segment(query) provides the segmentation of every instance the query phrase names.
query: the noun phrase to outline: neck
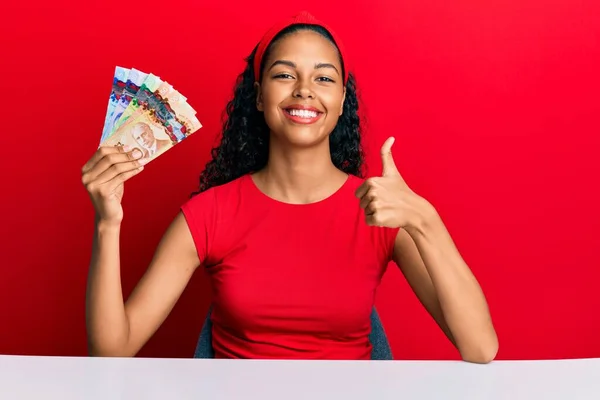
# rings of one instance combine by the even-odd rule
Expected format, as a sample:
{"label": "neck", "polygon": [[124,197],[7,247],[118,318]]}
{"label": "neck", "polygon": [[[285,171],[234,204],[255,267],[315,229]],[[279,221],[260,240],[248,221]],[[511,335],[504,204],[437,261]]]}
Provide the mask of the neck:
{"label": "neck", "polygon": [[255,182],[264,193],[271,197],[281,201],[297,204],[305,204],[319,201],[331,195],[346,181],[347,175],[335,167],[331,159],[328,139],[318,146],[307,148],[302,148],[287,146],[283,146],[275,140],[271,140],[269,146],[269,160],[267,166],[255,175]]}

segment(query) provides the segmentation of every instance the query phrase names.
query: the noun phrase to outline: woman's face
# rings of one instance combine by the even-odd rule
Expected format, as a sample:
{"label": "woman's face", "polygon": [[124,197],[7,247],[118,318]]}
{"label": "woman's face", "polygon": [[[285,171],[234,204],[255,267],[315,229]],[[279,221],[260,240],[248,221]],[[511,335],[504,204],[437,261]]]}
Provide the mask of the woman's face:
{"label": "woman's face", "polygon": [[276,138],[298,146],[313,146],[326,140],[335,127],[342,112],[345,95],[341,65],[336,47],[328,40],[318,33],[310,31],[300,31],[285,37],[274,44],[264,66],[262,84],[257,86],[257,107],[263,113],[271,132]]}

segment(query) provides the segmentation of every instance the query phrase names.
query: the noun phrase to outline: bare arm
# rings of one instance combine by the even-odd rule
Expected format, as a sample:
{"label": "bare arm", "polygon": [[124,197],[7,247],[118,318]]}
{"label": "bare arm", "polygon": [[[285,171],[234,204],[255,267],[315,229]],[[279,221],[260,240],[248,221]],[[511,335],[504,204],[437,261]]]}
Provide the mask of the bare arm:
{"label": "bare arm", "polygon": [[120,248],[119,243],[123,209],[121,205],[125,182],[143,171],[146,160],[138,149],[131,149],[124,146],[100,146],[82,168],[82,182],[90,197],[96,213],[96,222],[86,297],[86,321],[90,354],[97,356],[134,356],[154,333],[167,317],[189,281],[195,269],[200,263],[192,236],[183,214],[179,213],[165,233],[146,272],[127,301],[123,301],[121,281]]}
{"label": "bare arm", "polygon": [[486,300],[476,279],[460,255],[436,210],[430,203],[410,189],[395,164],[391,149],[395,139],[391,137],[384,142],[381,151],[383,169],[381,177],[369,178],[358,188],[355,194],[365,212],[367,225],[394,228],[401,228],[395,240],[393,259],[399,265],[409,284],[423,305],[459,351],[463,360],[478,363],[488,363],[495,358],[498,347],[498,340],[491,319]]}
{"label": "bare arm", "polygon": [[394,251],[394,260],[398,265],[418,298],[425,308],[459,351],[463,360],[476,363],[488,363],[495,358],[498,348],[498,340],[492,322],[485,297],[476,279],[460,255],[443,223],[435,211],[431,208],[427,212],[423,223],[418,229],[400,230],[396,239]]}
{"label": "bare arm", "polygon": [[98,223],[95,238],[89,275],[87,297],[87,321],[89,348],[91,355],[102,356],[134,356],[156,331],[164,321],[178,300],[199,263],[192,236],[181,212],[168,228],[156,250],[155,255],[147,270],[126,302],[123,302],[120,274],[119,239],[119,227]]}

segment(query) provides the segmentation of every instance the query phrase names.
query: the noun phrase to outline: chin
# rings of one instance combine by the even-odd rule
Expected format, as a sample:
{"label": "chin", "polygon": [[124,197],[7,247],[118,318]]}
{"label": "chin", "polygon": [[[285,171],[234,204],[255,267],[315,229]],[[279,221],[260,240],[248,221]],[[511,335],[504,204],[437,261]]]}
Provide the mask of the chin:
{"label": "chin", "polygon": [[288,127],[284,129],[284,131],[275,135],[281,140],[298,147],[312,147],[317,146],[326,141],[329,135],[311,127]]}

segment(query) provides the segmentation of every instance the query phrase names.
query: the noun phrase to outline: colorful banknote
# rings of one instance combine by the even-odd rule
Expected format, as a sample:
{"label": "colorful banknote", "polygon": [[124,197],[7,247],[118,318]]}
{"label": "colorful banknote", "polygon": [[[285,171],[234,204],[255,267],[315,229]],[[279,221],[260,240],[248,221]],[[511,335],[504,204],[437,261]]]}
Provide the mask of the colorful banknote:
{"label": "colorful banknote", "polygon": [[115,120],[111,133],[115,132],[139,107],[142,104],[146,104],[149,96],[150,96],[159,88],[163,81],[158,77],[151,73],[146,76],[144,81],[136,93],[134,97],[130,99],[129,103],[116,122]]}
{"label": "colorful banknote", "polygon": [[165,81],[153,74],[148,74],[133,68],[129,70],[124,89],[107,120],[101,140],[101,146],[114,146],[121,145],[139,149],[142,153],[146,162],[153,160],[177,144],[202,127],[201,123],[196,116],[196,112],[187,102],[187,98]]}
{"label": "colorful banknote", "polygon": [[150,103],[153,107],[159,119],[163,122],[173,139],[178,142],[184,139],[189,135],[188,131],[189,127],[197,126],[199,123],[195,116],[196,112],[187,102],[184,97],[178,91],[171,89],[164,97],[162,96],[151,99]]}
{"label": "colorful banknote", "polygon": [[112,90],[110,95],[106,114],[103,128],[101,138],[101,142],[108,136],[109,130],[109,124],[110,119],[119,100],[124,90],[127,79],[129,73],[129,69],[124,68],[117,66],[114,73],[113,79]]}
{"label": "colorful banknote", "polygon": [[146,78],[147,74],[134,68],[129,70],[128,76],[123,89],[123,92],[115,106],[113,111],[108,120],[108,123],[105,134],[103,138],[105,139],[115,131],[115,126],[130,102],[135,96],[140,87]]}

